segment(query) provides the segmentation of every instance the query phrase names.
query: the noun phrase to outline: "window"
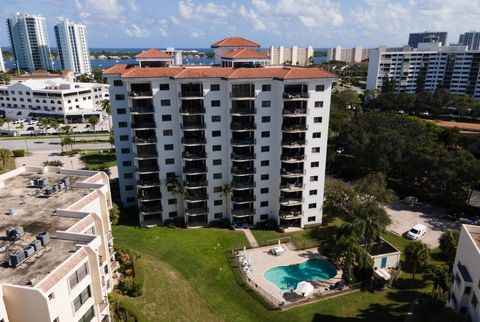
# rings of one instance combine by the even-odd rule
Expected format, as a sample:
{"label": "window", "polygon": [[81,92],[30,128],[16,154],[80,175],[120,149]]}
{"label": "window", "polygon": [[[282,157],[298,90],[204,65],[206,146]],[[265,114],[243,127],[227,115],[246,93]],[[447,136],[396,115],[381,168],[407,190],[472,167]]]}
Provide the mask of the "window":
{"label": "window", "polygon": [[215,131],[212,131],[212,137],[220,137],[221,135],[221,131],[217,131],[219,130]]}
{"label": "window", "polygon": [[214,193],[221,193],[222,191],[222,187],[221,186],[219,187],[214,187]]}
{"label": "window", "polygon": [[132,165],[131,161],[123,161],[122,164],[124,167],[131,166]]}
{"label": "window", "polygon": [[269,188],[261,188],[260,193],[263,194],[267,194],[269,192]]}
{"label": "window", "polygon": [[127,135],[120,135],[120,141],[128,141],[129,140],[129,136]]}
{"label": "window", "polygon": [[218,84],[211,84],[210,86],[210,90],[213,91],[219,91],[220,89],[220,85]]}
{"label": "window", "polygon": [[221,203],[223,203],[221,199],[219,200],[214,200],[214,206],[219,206],[223,204]]}
{"label": "window", "polygon": [[123,86],[123,81],[121,80],[114,80],[113,82],[113,86]]}
{"label": "window", "polygon": [[261,152],[269,152],[270,150],[270,146],[262,146],[261,148]]}
{"label": "window", "polygon": [[221,145],[213,145],[212,147],[212,151],[221,151]]}
{"label": "window", "polygon": [[167,165],[171,165],[175,163],[175,159],[173,158],[169,158],[165,159],[165,164]]}
{"label": "window", "polygon": [[460,276],[458,272],[455,274],[455,282],[456,282],[459,287],[461,283],[461,281]]}
{"label": "window", "polygon": [[115,100],[125,100],[125,96],[122,94],[116,94],[115,96]]}
{"label": "window", "polygon": [[169,84],[168,83],[164,83],[159,85],[159,90],[162,91],[167,91],[171,88],[169,88]]}
{"label": "window", "polygon": [[313,147],[312,149],[312,153],[320,153],[320,147]]}
{"label": "window", "polygon": [[317,85],[316,84],[315,91],[319,92],[324,91],[325,87],[325,85]]}
{"label": "window", "polygon": [[317,195],[317,190],[310,190],[309,193],[309,195]]}
{"label": "window", "polygon": [[219,115],[215,115],[211,117],[212,122],[219,122],[221,121],[221,117]]}
{"label": "window", "polygon": [[478,304],[478,300],[475,293],[474,293],[472,297],[472,298],[471,302],[473,307],[476,309],[476,308]]}
{"label": "window", "polygon": [[316,208],[316,203],[310,203],[308,206],[309,210],[310,209]]}
{"label": "window", "polygon": [[265,180],[269,180],[269,174],[262,174],[261,176],[261,180],[264,181]]}
{"label": "window", "polygon": [[55,297],[55,296],[54,292],[53,292],[49,294],[48,297],[49,300],[53,300]]}
{"label": "window", "polygon": [[87,311],[78,321],[79,322],[88,322],[92,321],[95,316],[94,310],[92,305]]}
{"label": "window", "polygon": [[219,219],[223,218],[223,214],[221,213],[215,213],[214,216],[215,219]]}
{"label": "window", "polygon": [[315,182],[318,181],[318,176],[310,176],[310,180],[311,182]]}
{"label": "window", "polygon": [[130,153],[130,149],[128,148],[122,148],[121,151],[122,154],[129,154]]}
{"label": "window", "polygon": [[175,211],[171,211],[173,212],[169,212],[169,218],[177,217],[177,212]]}
{"label": "window", "polygon": [[168,99],[164,99],[160,101],[160,105],[163,106],[170,106],[171,104],[170,100]]}
{"label": "window", "polygon": [[175,198],[171,198],[173,199],[168,199],[168,205],[173,205],[177,204],[177,199]]}
{"label": "window", "polygon": [[316,217],[315,216],[311,216],[309,217],[308,218],[308,222],[312,222],[316,220]]}
{"label": "window", "polygon": [[271,107],[271,101],[262,101],[262,108],[267,108]]}
{"label": "window", "polygon": [[119,128],[126,128],[128,126],[127,122],[119,122],[118,125]]}
{"label": "window", "polygon": [[213,165],[215,166],[223,164],[222,163],[222,159],[214,159],[213,161]]}
{"label": "window", "polygon": [[321,138],[321,132],[314,132],[312,136],[312,138]]}
{"label": "window", "polygon": [[164,146],[164,150],[167,151],[173,150],[174,149],[174,145],[172,144],[165,144]]}
{"label": "window", "polygon": [[269,166],[269,160],[262,160],[261,162],[261,166]]}
{"label": "window", "polygon": [[314,117],[314,123],[321,123],[322,121],[322,117]]}
{"label": "window", "polygon": [[262,91],[271,91],[271,85],[269,84],[263,84],[262,87]]}
{"label": "window", "polygon": [[315,162],[311,162],[311,167],[314,168],[319,167],[319,162],[317,161]]}
{"label": "window", "polygon": [[134,186],[132,185],[126,185],[125,188],[126,191],[133,191],[134,190]]}
{"label": "window", "polygon": [[214,173],[213,175],[213,179],[221,179],[222,177],[222,173]]}
{"label": "window", "polygon": [[170,121],[172,120],[172,116],[170,115],[162,115],[162,121],[167,122],[165,121]]}
{"label": "window", "polygon": [[261,215],[260,216],[260,220],[268,220],[268,214],[263,214]]}
{"label": "window", "polygon": [[118,108],[117,110],[117,114],[122,115],[122,114],[126,114],[126,109],[124,108]]}
{"label": "window", "polygon": [[212,100],[211,102],[211,106],[214,107],[220,107],[220,100]]}
{"label": "window", "polygon": [[268,201],[263,201],[261,202],[260,203],[260,207],[268,207]]}
{"label": "window", "polygon": [[[80,308],[91,296],[90,286],[87,286],[74,300],[73,302],[75,310],[75,312],[79,310]],[[91,320],[86,320],[89,321]]]}
{"label": "window", "polygon": [[323,101],[315,101],[314,106],[316,108],[322,108],[323,106]]}
{"label": "window", "polygon": [[468,293],[469,295],[471,291],[471,287],[465,287],[464,292],[464,294],[468,295]]}
{"label": "window", "polygon": [[270,116],[263,116],[262,119],[262,123],[270,123],[271,119]]}
{"label": "window", "polygon": [[173,130],[169,129],[167,130],[163,130],[163,136],[172,136],[173,134]]}
{"label": "window", "polygon": [[262,131],[261,133],[261,137],[263,138],[270,137],[270,132],[268,131]]}
{"label": "window", "polygon": [[124,173],[124,178],[127,179],[132,179],[133,177],[133,173]]}

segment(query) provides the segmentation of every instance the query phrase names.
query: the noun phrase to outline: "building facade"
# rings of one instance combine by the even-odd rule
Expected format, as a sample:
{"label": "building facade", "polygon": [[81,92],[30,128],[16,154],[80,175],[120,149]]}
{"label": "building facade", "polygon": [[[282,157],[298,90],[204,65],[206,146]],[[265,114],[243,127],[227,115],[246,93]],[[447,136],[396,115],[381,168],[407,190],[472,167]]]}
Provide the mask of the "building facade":
{"label": "building facade", "polygon": [[18,119],[26,119],[46,117],[49,118],[55,118],[70,122],[82,122],[92,115],[99,116],[102,114],[100,102],[104,99],[109,99],[108,89],[108,85],[93,83],[81,83],[69,82],[65,80],[59,74],[57,78],[51,78],[21,79],[9,85],[0,85],[0,115],[8,116],[15,120]]}
{"label": "building facade", "polygon": [[25,321],[110,321],[108,294],[112,289],[117,265],[115,261],[112,235],[109,214],[112,204],[108,178],[105,173],[52,167],[21,167],[0,176],[0,197],[2,205],[9,215],[4,215],[0,224],[2,235],[0,242],[0,258],[3,264],[0,270],[0,321],[8,322]]}
{"label": "building facade", "polygon": [[271,57],[271,65],[288,65],[305,66],[309,66],[313,64],[313,60],[314,52],[313,46],[310,46],[303,48],[295,46],[289,48],[282,46],[276,47],[272,46],[267,49],[267,55]]}
{"label": "building facade", "polygon": [[327,62],[334,61],[339,61],[349,63],[359,63],[369,58],[369,49],[366,49],[359,46],[356,46],[352,48],[343,48],[338,45],[334,48],[329,48],[327,51]]}
{"label": "building facade", "polygon": [[477,32],[473,31],[471,32],[467,32],[459,36],[459,45],[467,46],[468,50],[480,50],[480,32]]}
{"label": "building facade", "polygon": [[6,71],[4,62],[3,55],[1,48],[0,49],[0,72],[4,72]]}
{"label": "building facade", "polygon": [[82,24],[76,24],[67,20],[61,20],[54,28],[57,44],[59,58],[62,70],[67,69],[73,70],[75,74],[91,74],[90,56],[88,47],[86,31],[86,26]]}
{"label": "building facade", "polygon": [[37,70],[53,70],[52,66],[50,50],[46,26],[44,17],[40,16],[21,13],[18,13],[7,19],[7,26],[12,49],[18,68],[27,70],[31,72]]}
{"label": "building facade", "polygon": [[468,321],[476,322],[480,322],[480,307],[479,303],[480,295],[480,263],[480,227],[472,225],[463,225],[461,229],[456,255],[453,267],[448,306],[452,307],[455,311],[468,317]]}
{"label": "building facade", "polygon": [[239,224],[253,224],[270,218],[282,224],[302,227],[307,224],[321,223],[331,85],[335,76],[319,69],[272,67],[242,68],[218,67],[137,67],[118,65],[103,72],[110,86],[110,91],[122,202],[125,206],[138,204],[141,224],[146,225],[180,217],[188,224],[204,224],[223,218]]}
{"label": "building facade", "polygon": [[465,46],[441,46],[437,43],[425,43],[414,49],[407,46],[400,48],[389,48],[381,47],[370,51],[367,81],[367,89],[381,89],[385,76],[394,81],[396,92],[415,93],[418,87],[426,91],[434,92],[439,85],[449,89],[452,93],[460,95],[468,95],[476,99],[480,99],[480,51],[468,51]]}
{"label": "building facade", "polygon": [[413,48],[417,48],[419,43],[431,43],[435,42],[437,43],[441,43],[442,47],[447,45],[447,32],[432,32],[424,31],[426,32],[414,33],[410,33],[409,36],[408,45]]}

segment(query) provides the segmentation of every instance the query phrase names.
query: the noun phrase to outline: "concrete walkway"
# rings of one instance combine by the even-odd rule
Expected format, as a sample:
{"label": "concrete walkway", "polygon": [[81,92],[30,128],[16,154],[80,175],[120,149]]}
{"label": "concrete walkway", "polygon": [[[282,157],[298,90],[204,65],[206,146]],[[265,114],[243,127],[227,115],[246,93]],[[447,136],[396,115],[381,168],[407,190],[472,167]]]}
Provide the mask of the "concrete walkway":
{"label": "concrete walkway", "polygon": [[411,303],[407,312],[406,315],[404,322],[413,322],[414,320],[414,312],[418,304],[418,300],[416,300],[412,303]]}
{"label": "concrete walkway", "polygon": [[249,228],[243,228],[245,229],[241,229],[244,233],[252,248],[253,247],[258,247],[258,244],[254,236]]}

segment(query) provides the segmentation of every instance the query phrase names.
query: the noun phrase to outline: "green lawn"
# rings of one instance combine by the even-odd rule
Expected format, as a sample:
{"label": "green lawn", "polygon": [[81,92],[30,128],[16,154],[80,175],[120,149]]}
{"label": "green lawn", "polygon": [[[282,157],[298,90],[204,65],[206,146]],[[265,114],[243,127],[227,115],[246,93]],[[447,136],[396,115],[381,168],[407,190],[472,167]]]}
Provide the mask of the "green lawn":
{"label": "green lawn", "polygon": [[111,167],[116,165],[116,159],[115,152],[111,151],[106,152],[100,151],[87,151],[85,152],[81,152],[80,155],[81,160],[83,161],[87,170],[101,170],[106,167]]}
{"label": "green lawn", "polygon": [[[403,316],[410,302],[421,294],[416,290],[409,290],[409,283],[401,283],[401,287],[381,292],[358,292],[336,298],[298,307],[282,312],[269,310],[263,306],[248,292],[236,283],[225,254],[231,247],[241,247],[247,244],[243,233],[225,230],[211,229],[172,229],[161,227],[150,229],[142,229],[129,226],[115,226],[114,231],[116,247],[126,248],[141,255],[146,269],[145,294],[138,298],[121,298],[130,305],[134,305],[145,316],[145,320],[172,321],[330,321],[334,322],[367,321],[386,321],[390,322],[403,321]],[[258,236],[266,239],[276,235],[261,232]],[[418,285],[423,292],[428,289],[427,285]]]}
{"label": "green lawn", "polygon": [[5,166],[1,168],[0,169],[0,174],[5,173],[9,171],[14,170],[16,167],[15,162],[15,158],[12,157],[11,159],[7,161]]}

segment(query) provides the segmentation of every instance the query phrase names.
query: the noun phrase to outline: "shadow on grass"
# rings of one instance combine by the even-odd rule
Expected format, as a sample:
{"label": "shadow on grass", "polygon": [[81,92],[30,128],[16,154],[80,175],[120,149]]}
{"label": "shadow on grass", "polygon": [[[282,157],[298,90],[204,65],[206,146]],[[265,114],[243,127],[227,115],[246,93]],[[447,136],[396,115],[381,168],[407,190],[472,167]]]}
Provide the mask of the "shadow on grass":
{"label": "shadow on grass", "polygon": [[97,164],[101,165],[105,163],[114,162],[116,161],[116,158],[115,153],[111,152],[109,153],[98,153],[86,154],[81,156],[82,161],[86,163],[88,165],[97,165]]}
{"label": "shadow on grass", "polygon": [[373,303],[367,308],[360,311],[356,317],[338,317],[329,315],[319,314],[315,314],[311,322],[358,322],[363,321],[374,322],[399,322],[404,320],[403,314],[406,312],[408,304],[397,305],[393,304],[377,304]]}

